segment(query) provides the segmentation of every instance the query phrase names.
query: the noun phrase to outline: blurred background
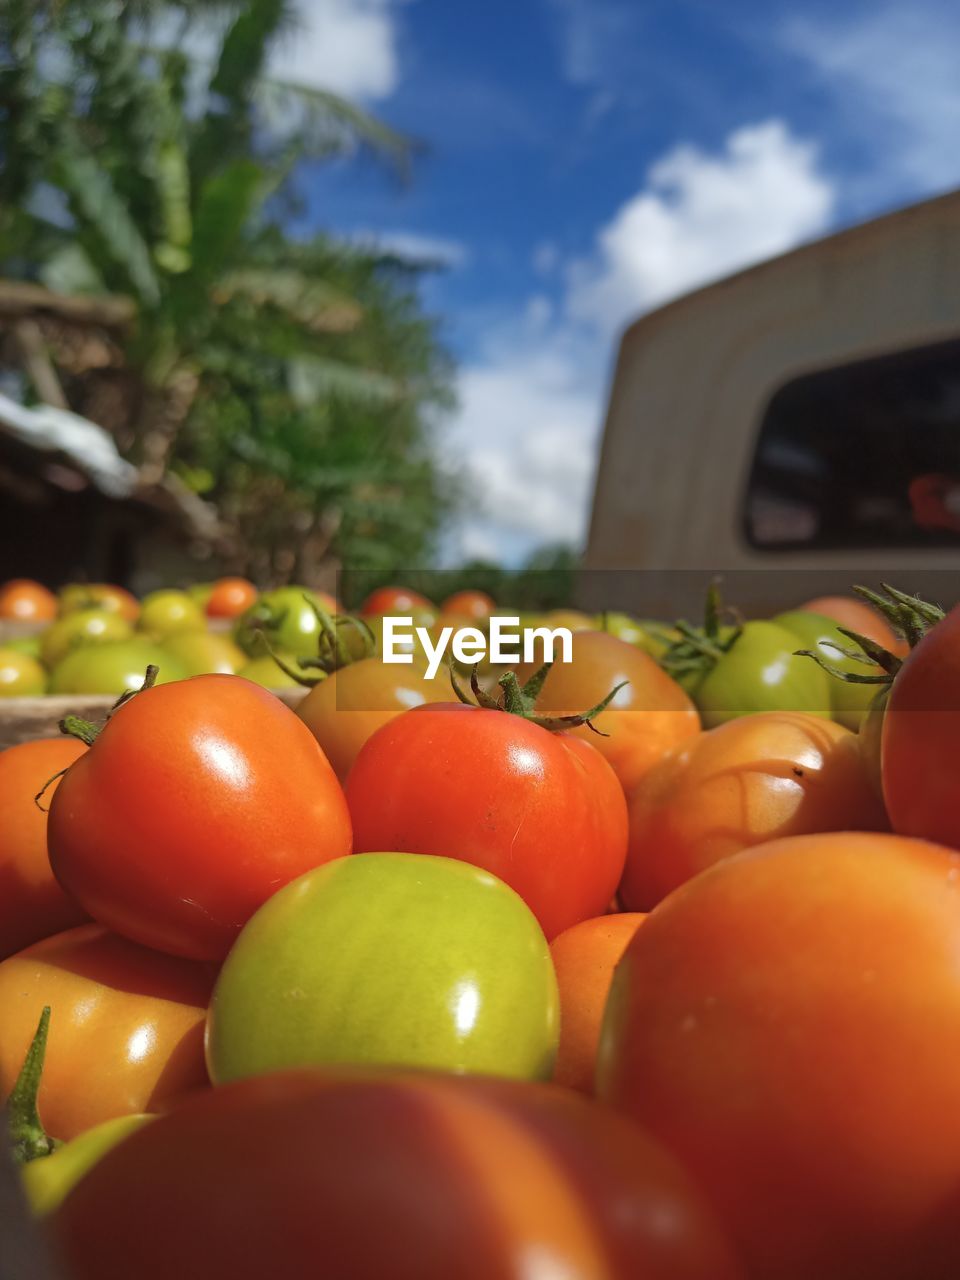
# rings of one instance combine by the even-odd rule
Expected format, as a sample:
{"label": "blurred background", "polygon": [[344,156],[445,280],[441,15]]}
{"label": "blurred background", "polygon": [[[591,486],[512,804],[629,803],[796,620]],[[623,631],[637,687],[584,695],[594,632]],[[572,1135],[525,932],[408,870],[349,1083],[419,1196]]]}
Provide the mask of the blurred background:
{"label": "blurred background", "polygon": [[697,0],[495,0],[477,6],[440,0],[129,0],[4,0],[0,8],[0,577],[32,576],[48,583],[104,579],[146,589],[232,571],[267,587],[292,580],[330,589],[341,566],[383,583],[419,567],[468,567],[471,582],[496,594],[499,571],[526,567],[548,572],[559,599],[585,544],[608,389],[620,333],[631,320],[681,294],[828,233],[950,188],[958,178],[960,10],[946,3],[709,3]]}

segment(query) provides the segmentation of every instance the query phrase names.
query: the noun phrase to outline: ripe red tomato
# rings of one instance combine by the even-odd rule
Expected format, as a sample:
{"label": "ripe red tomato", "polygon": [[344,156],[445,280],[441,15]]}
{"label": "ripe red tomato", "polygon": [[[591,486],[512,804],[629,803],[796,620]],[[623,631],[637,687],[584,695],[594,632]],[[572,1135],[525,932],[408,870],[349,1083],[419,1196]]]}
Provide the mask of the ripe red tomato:
{"label": "ripe red tomato", "polygon": [[362,616],[379,615],[408,615],[414,612],[436,615],[435,606],[425,597],[419,593],[403,587],[382,587],[371,593],[363,603],[360,612]]}
{"label": "ripe red tomato", "polygon": [[[627,642],[603,631],[576,631],[572,637],[572,662],[554,662],[535,705],[539,714],[547,716],[576,714],[596,705],[617,685],[626,682],[608,707],[592,722],[603,737],[584,725],[572,732],[590,742],[609,761],[627,793],[668,751],[700,733],[700,720],[696,708],[684,690],[647,654]],[[521,684],[535,673],[536,663],[517,670]]]}
{"label": "ripe red tomato", "polygon": [[496,611],[496,605],[492,597],[483,591],[466,590],[452,594],[442,603],[441,616],[467,620],[471,622],[484,621]]}
{"label": "ripe red tomato", "polygon": [[323,1274],[339,1280],[560,1280],[737,1280],[743,1276],[702,1197],[676,1164],[625,1119],[568,1091],[541,1086],[442,1076],[357,1072],[347,1075],[296,1070],[224,1086],[145,1126],[107,1153],[70,1192],[53,1219],[54,1236],[75,1280],[169,1280],[174,1275],[209,1280],[254,1280]]}
{"label": "ripe red tomato", "polygon": [[893,829],[903,835],[920,837],[960,848],[960,819],[954,763],[960,756],[960,605],[935,625],[907,656],[889,691],[880,729],[880,767],[884,799]]}
{"label": "ripe red tomato", "polygon": [[578,920],[602,913],[613,895],[623,867],[626,843],[626,804],[615,774],[594,747],[569,734],[554,734],[515,714],[450,703],[418,707],[393,719],[370,738],[355,761],[346,786],[357,852],[388,850],[439,855],[468,861],[491,871],[520,894],[537,917],[548,939]]}
{"label": "ripe red tomato", "polygon": [[66,774],[51,804],[48,833],[51,862],[60,884],[97,920],[125,936],[157,949],[203,961],[223,958],[243,924],[276,889],[311,868],[351,851],[350,821],[343,793],[326,758],[303,723],[272,694],[237,676],[207,675],[154,687],[134,696],[111,717],[91,748]]}
{"label": "ripe red tomato", "polygon": [[720,1211],[753,1276],[792,1280],[945,1280],[960,1274],[960,1073],[955,1069],[960,1051],[960,857],[941,847],[882,834],[823,834],[778,840],[719,863],[664,899],[638,930],[615,974],[600,1046],[597,1094],[637,1118],[679,1158]]}
{"label": "ripe red tomato", "polygon": [[38,582],[28,579],[12,579],[0,586],[0,619],[22,622],[35,622],[52,621],[57,615],[57,601],[52,592]]}
{"label": "ripe red tomato", "polygon": [[258,597],[257,589],[252,583],[242,577],[226,577],[218,580],[213,584],[205,605],[205,611],[208,617],[221,618],[236,618],[252,605]]}
{"label": "ripe red tomato", "polygon": [[742,717],[704,733],[666,759],[641,781],[629,798],[630,842],[620,893],[621,902],[632,910],[650,910],[666,895],[709,866],[744,849],[784,836],[823,832],[886,830],[889,824],[861,757],[857,736],[832,721],[799,712],[769,712]]}
{"label": "ripe red tomato", "polygon": [[0,752],[0,950],[0,959],[86,919],[85,912],[64,893],[52,874],[47,851],[47,810],[58,781],[48,787],[39,807],[34,798],[55,775],[72,764],[88,748],[70,737],[25,742]]}
{"label": "ripe red tomato", "polygon": [[39,1096],[39,1114],[48,1133],[65,1141],[108,1118],[154,1110],[208,1084],[203,1051],[204,1021],[215,974],[212,968],[145,949],[89,923],[41,941],[0,963],[0,1096],[7,1096],[17,1077],[44,1006],[51,1006],[50,1031]]}

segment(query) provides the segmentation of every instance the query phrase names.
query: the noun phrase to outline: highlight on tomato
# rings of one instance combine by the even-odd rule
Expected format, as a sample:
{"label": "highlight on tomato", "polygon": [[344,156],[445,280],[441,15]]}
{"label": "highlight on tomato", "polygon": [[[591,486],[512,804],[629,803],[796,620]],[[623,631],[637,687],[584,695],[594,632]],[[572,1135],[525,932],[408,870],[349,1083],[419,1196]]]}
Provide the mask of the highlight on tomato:
{"label": "highlight on tomato", "polygon": [[217,580],[212,584],[204,603],[204,609],[207,617],[234,619],[254,604],[258,596],[257,588],[247,579],[240,577],[225,577]]}
{"label": "highlight on tomato", "polygon": [[40,583],[30,579],[11,579],[0,585],[0,620],[30,623],[38,623],[52,621],[57,615],[57,600],[53,593]]}
{"label": "highlight on tomato", "polygon": [[169,1280],[189,1257],[191,1273],[209,1280],[245,1280],[324,1273],[348,1280],[477,1280],[538,1274],[608,1280],[743,1280],[743,1272],[703,1196],[676,1162],[628,1120],[565,1089],[514,1082],[402,1073],[289,1071],[223,1086],[148,1124],[105,1155],[73,1189],[51,1221],[55,1242],[75,1280]]}
{"label": "highlight on tomato", "polygon": [[482,623],[497,611],[496,603],[490,595],[478,590],[464,590],[452,594],[443,601],[440,612],[440,617],[462,620],[472,623]]}
{"label": "highlight on tomato", "polygon": [[47,675],[43,667],[36,658],[15,648],[5,645],[0,648],[0,699],[7,698],[30,697],[41,695],[47,690]]}
{"label": "highlight on tomato", "polygon": [[126,621],[132,624],[136,623],[140,612],[140,602],[132,593],[117,585],[106,583],[72,583],[62,588],[58,594],[59,611],[62,616],[81,609],[98,609],[119,614]]}
{"label": "highlight on tomato", "polygon": [[436,606],[420,593],[401,586],[386,586],[377,589],[368,595],[359,609],[361,616],[389,615],[417,615],[421,625],[429,625],[428,618],[435,621],[437,614]]}

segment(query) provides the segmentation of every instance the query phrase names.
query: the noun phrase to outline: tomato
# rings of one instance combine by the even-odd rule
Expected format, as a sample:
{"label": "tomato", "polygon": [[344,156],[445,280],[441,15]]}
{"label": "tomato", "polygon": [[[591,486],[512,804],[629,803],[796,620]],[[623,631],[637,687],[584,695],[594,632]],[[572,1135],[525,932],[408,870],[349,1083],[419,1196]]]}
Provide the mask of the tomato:
{"label": "tomato", "polygon": [[0,699],[10,697],[25,697],[41,695],[46,691],[47,678],[44,669],[36,659],[15,649],[5,646],[0,648]]}
{"label": "tomato", "polygon": [[186,676],[212,673],[235,674],[248,662],[247,657],[227,635],[202,631],[174,633],[164,639],[163,650],[172,655]]}
{"label": "tomato", "polygon": [[890,690],[883,719],[880,748],[883,795],[893,829],[902,835],[917,836],[960,848],[960,818],[953,764],[960,752],[960,607],[955,608],[926,634],[904,660]]}
{"label": "tomato", "polygon": [[44,585],[29,579],[10,579],[0,587],[0,619],[22,622],[41,622],[53,620],[57,614],[57,599]]}
{"label": "tomato", "polygon": [[[85,913],[65,895],[53,876],[47,852],[47,809],[59,781],[50,781],[82,755],[87,748],[75,739],[64,737],[20,743],[0,752],[0,910],[0,959],[85,919]],[[50,782],[41,800],[42,807],[33,799]]]}
{"label": "tomato", "polygon": [[226,1280],[325,1275],[338,1280],[561,1280],[737,1280],[741,1272],[701,1195],[677,1165],[629,1121],[570,1092],[548,1086],[420,1074],[329,1073],[297,1071],[225,1085],[149,1124],[106,1155],[72,1191],[53,1220],[54,1239],[74,1280],[169,1280],[173,1276]]}
{"label": "tomato", "polygon": [[458,618],[470,623],[482,622],[491,616],[496,610],[496,605],[492,597],[481,591],[465,590],[453,594],[444,601],[441,608],[441,618]]}
{"label": "tomato", "polygon": [[157,949],[199,960],[220,960],[249,916],[279,887],[313,867],[351,851],[350,821],[344,797],[333,771],[306,727],[276,697],[238,676],[206,675],[151,688],[137,694],[112,715],[90,749],[63,778],[50,806],[48,841],[52,866],[59,881],[92,916],[120,934]]}
{"label": "tomato", "polygon": [[158,590],[144,597],[138,622],[139,629],[160,640],[178,632],[203,630],[205,625],[203,611],[186,592],[173,590]]}
{"label": "tomato", "polygon": [[646,915],[626,912],[596,917],[579,922],[555,937],[550,948],[558,983],[560,1003],[560,1038],[553,1078],[556,1083],[590,1094],[593,1090],[597,1051],[603,1015],[615,967]]}
{"label": "tomato", "polygon": [[236,577],[220,578],[213,584],[209,595],[204,603],[205,611],[208,617],[225,618],[236,618],[255,603],[258,593],[254,585],[244,578]]}
{"label": "tomato", "polygon": [[838,625],[863,635],[892,652],[899,654],[905,652],[901,642],[883,617],[863,600],[853,596],[832,596],[816,598],[800,606],[801,610],[813,612],[829,619]]}
{"label": "tomato", "polygon": [[79,610],[93,608],[108,612],[118,613],[124,620],[132,624],[136,623],[140,613],[140,603],[130,592],[116,585],[99,583],[94,584],[76,583],[63,587],[59,593],[59,604],[60,614],[65,614]]}
{"label": "tomato", "polygon": [[[856,647],[850,639],[841,634],[836,625],[828,618],[807,609],[779,615],[772,621],[788,630],[800,640],[803,648],[816,652],[831,668],[848,674],[883,676],[880,668],[873,664],[846,657],[836,649],[837,644],[849,650]],[[877,691],[877,685],[846,681],[831,675],[828,683],[831,717],[853,731],[858,729],[869,706]]]}
{"label": "tomato", "polygon": [[431,615],[435,620],[437,613],[435,606],[424,596],[419,593],[403,587],[382,587],[371,593],[361,607],[360,612],[362,616],[379,615],[406,616],[416,613],[422,616],[422,625],[427,625],[425,615]]}
{"label": "tomato", "polygon": [[566,628],[572,631],[589,630],[596,629],[598,624],[595,618],[580,611],[569,609],[556,609],[540,615],[536,625],[543,625],[553,628]]}
{"label": "tomato", "polygon": [[31,1160],[21,1168],[23,1188],[31,1209],[37,1216],[45,1216],[58,1207],[70,1189],[110,1150],[130,1134],[154,1118],[148,1114],[129,1114],[102,1122],[83,1132],[47,1156]]}
{"label": "tomato", "polygon": [[154,1110],[207,1083],[203,1054],[203,1028],[214,975],[210,968],[142,948],[94,924],[85,924],[39,942],[0,963],[0,1096],[7,1097],[17,1077],[44,1006],[51,1006],[50,1032],[39,1095],[39,1111],[47,1132],[65,1141],[109,1118]]}
{"label": "tomato", "polygon": [[887,835],[823,834],[775,841],[717,864],[663,901],[639,929],[616,971],[601,1039],[597,1093],[643,1123],[678,1157],[718,1208],[753,1276],[792,1280],[942,1280],[960,1274],[960,1227],[955,1206],[960,1177],[960,1079],[955,1066],[960,1049],[960,859],[944,848]]}
{"label": "tomato", "polygon": [[641,623],[626,614],[618,612],[603,612],[594,621],[594,625],[600,630],[617,638],[649,652],[649,638]]}
{"label": "tomato", "polygon": [[117,694],[141,688],[148,665],[155,665],[160,669],[156,682],[162,684],[181,679],[188,673],[169,651],[144,638],[134,638],[115,642],[84,646],[70,653],[60,661],[51,674],[50,692],[58,694]]}
{"label": "tomato", "polygon": [[[645,653],[622,640],[601,631],[573,633],[571,663],[556,661],[548,674],[536,704],[538,714],[548,716],[574,714],[598,704],[613,687],[626,682],[608,707],[593,720],[597,732],[584,725],[572,731],[592,744],[610,762],[626,793],[672,748],[700,733],[699,715],[687,694]],[[535,672],[535,663],[517,670],[522,683]]]}
{"label": "tomato", "polygon": [[233,636],[242,650],[252,657],[265,656],[265,639],[274,650],[292,653],[300,657],[316,655],[321,626],[315,610],[318,603],[317,597],[305,588],[294,586],[265,593],[239,617]]}
{"label": "tomato", "polygon": [[558,1044],[558,987],[545,938],[530,910],[502,881],[462,861],[401,853],[371,853],[326,864],[279,891],[246,923],[218,977],[208,1021],[206,1060],[215,1084],[284,1067],[361,1063],[439,1069],[533,1079],[549,1078]]}
{"label": "tomato", "polygon": [[40,660],[41,655],[40,638],[39,634],[8,637],[3,642],[3,649],[23,654],[35,659]]}
{"label": "tomato", "polygon": [[396,850],[452,857],[486,868],[517,891],[536,915],[548,939],[580,919],[603,912],[622,873],[626,841],[626,805],[616,775],[595,748],[570,734],[553,734],[515,714],[450,703],[418,707],[395,718],[374,733],[358,755],[345,785],[358,852]]}
{"label": "tomato", "polygon": [[53,669],[73,650],[81,647],[127,640],[133,636],[131,626],[117,613],[104,610],[86,608],[70,612],[51,625],[43,634],[41,641],[41,657],[46,667]]}
{"label": "tomato", "polygon": [[[306,696],[307,690],[300,682],[281,668],[270,654],[244,662],[236,674],[266,689],[300,688]],[[277,654],[287,665],[301,671],[307,678],[315,678],[318,674],[316,670],[301,668],[293,656],[286,654]]]}
{"label": "tomato", "polygon": [[765,711],[800,711],[828,717],[831,709],[829,677],[811,659],[795,656],[798,646],[796,636],[785,628],[765,620],[744,623],[742,631],[694,689],[693,697],[706,728],[712,728],[738,716]]}
{"label": "tomato", "polygon": [[711,730],[673,754],[643,780],[629,797],[630,843],[619,897],[632,910],[650,910],[666,895],[714,863],[745,849],[781,837],[821,832],[887,830],[885,811],[866,773],[857,736],[831,721],[800,713],[770,712],[741,718]]}
{"label": "tomato", "polygon": [[889,686],[881,686],[875,695],[861,724],[858,735],[861,757],[866,772],[876,794],[882,798],[883,794],[881,756],[882,734],[883,722],[889,695]]}
{"label": "tomato", "polygon": [[373,733],[405,711],[420,705],[452,701],[454,697],[448,681],[440,675],[430,681],[416,665],[385,664],[379,658],[369,657],[341,668],[312,688],[297,708],[297,713],[313,734],[341,781],[345,781],[361,749]]}

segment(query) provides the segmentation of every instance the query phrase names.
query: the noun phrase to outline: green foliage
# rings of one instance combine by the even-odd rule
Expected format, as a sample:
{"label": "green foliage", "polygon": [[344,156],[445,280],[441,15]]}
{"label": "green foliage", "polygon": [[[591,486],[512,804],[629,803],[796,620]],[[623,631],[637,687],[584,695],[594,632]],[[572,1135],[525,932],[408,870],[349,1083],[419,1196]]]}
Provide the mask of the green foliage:
{"label": "green foliage", "polygon": [[[124,293],[137,303],[137,324],[127,337],[123,378],[116,378],[116,420],[104,423],[151,480],[168,470],[217,507],[234,532],[235,564],[263,580],[310,576],[329,555],[380,571],[423,558],[456,492],[432,461],[429,423],[450,401],[450,367],[432,323],[421,312],[409,271],[321,236],[309,243],[292,241],[282,228],[281,213],[295,198],[299,162],[369,146],[402,171],[411,146],[388,127],[333,95],[273,82],[263,76],[271,42],[291,27],[291,6],[283,0],[5,0],[0,7],[0,272],[69,293]],[[193,64],[185,51],[197,23],[222,35],[209,65]],[[76,369],[62,377],[70,405],[83,413],[94,377]]]}

